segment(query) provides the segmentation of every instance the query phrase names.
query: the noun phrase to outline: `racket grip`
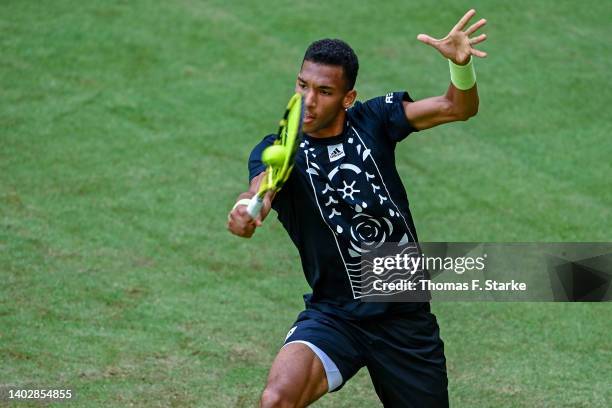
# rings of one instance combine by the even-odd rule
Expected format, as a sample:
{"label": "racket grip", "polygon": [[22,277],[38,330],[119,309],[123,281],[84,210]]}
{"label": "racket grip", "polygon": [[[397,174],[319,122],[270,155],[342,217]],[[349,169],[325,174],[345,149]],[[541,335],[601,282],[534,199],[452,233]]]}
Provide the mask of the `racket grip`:
{"label": "racket grip", "polygon": [[257,195],[250,200],[250,201],[247,207],[247,212],[251,218],[255,219],[259,214],[263,205],[263,198],[262,198]]}

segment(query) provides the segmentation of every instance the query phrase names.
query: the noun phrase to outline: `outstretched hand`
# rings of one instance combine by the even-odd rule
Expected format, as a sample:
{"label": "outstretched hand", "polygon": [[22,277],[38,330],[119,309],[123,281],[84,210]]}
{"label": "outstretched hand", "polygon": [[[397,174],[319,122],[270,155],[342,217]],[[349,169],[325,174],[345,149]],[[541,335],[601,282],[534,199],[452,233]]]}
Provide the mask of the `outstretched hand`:
{"label": "outstretched hand", "polygon": [[473,48],[473,46],[487,40],[486,34],[481,34],[470,39],[470,36],[487,23],[484,18],[471,25],[467,30],[462,31],[472,17],[476,14],[476,10],[471,9],[464,15],[448,34],[447,36],[441,39],[437,39],[425,34],[419,34],[417,37],[418,40],[437,49],[444,57],[449,59],[458,65],[464,65],[468,63],[471,55],[482,58],[487,56],[486,52]]}

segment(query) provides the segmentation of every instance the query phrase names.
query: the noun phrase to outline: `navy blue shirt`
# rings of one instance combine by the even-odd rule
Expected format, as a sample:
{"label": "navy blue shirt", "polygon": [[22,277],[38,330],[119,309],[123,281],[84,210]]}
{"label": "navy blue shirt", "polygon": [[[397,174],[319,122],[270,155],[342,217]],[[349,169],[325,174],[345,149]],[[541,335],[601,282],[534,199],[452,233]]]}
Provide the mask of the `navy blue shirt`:
{"label": "navy blue shirt", "polygon": [[[386,315],[410,312],[421,305],[405,303],[364,302],[360,299],[367,293],[362,290],[358,277],[361,266],[362,253],[387,241],[403,245],[418,241],[410,212],[407,195],[396,168],[394,151],[397,143],[415,130],[405,116],[402,101],[412,101],[407,92],[395,92],[363,102],[358,102],[347,111],[345,127],[340,135],[327,138],[315,138],[305,134],[299,146],[293,171],[281,191],[276,195],[272,206],[299,252],[304,273],[313,293],[304,295],[306,307],[350,319],[363,319]],[[250,179],[265,171],[265,166],[261,161],[261,152],[274,141],[276,135],[267,135],[252,151],[249,161]]]}

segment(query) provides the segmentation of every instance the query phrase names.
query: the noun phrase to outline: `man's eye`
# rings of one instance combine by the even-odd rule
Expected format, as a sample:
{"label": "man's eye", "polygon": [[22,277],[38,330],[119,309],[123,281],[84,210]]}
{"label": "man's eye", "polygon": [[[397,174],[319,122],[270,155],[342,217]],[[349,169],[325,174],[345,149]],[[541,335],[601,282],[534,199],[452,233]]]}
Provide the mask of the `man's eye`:
{"label": "man's eye", "polygon": [[322,90],[321,93],[325,95],[331,95],[331,92],[326,90]]}
{"label": "man's eye", "polygon": [[304,89],[306,88],[306,84],[302,83],[300,83],[299,86],[300,88]]}

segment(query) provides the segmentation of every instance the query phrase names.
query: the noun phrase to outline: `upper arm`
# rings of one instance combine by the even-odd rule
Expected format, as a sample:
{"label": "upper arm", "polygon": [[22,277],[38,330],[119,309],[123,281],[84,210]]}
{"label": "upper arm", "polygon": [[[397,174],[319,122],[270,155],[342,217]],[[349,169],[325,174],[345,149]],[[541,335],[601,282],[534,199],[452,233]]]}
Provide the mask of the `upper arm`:
{"label": "upper arm", "polygon": [[405,114],[407,118],[417,130],[422,130],[427,129],[438,125],[451,122],[457,120],[457,116],[454,111],[452,102],[444,96],[437,96],[424,99],[413,102],[404,101],[403,104]]}
{"label": "upper arm", "polygon": [[421,130],[430,128],[439,125],[455,121],[466,120],[473,116],[477,113],[479,101],[478,94],[476,86],[464,91],[459,90],[451,84],[448,89],[445,95],[427,98],[413,102],[404,100],[403,104],[405,116],[413,125],[416,129]]}

